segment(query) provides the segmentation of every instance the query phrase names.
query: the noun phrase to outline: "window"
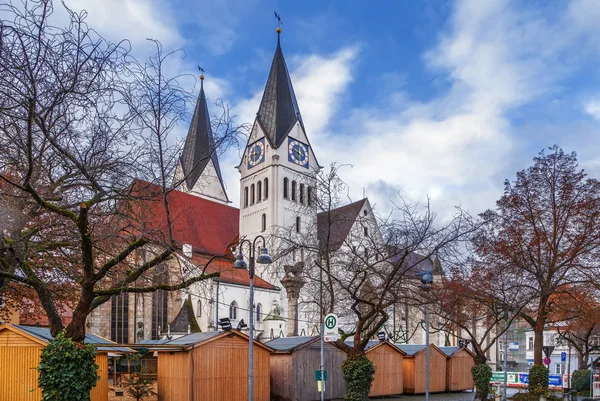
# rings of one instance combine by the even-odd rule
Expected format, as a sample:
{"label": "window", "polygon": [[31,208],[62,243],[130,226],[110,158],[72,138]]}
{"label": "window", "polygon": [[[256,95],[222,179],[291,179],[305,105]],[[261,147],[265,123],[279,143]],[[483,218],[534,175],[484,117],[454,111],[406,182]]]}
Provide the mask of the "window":
{"label": "window", "polygon": [[248,205],[248,187],[245,187],[244,190],[244,207],[247,207]]}
{"label": "window", "polygon": [[300,233],[301,229],[301,218],[298,216],[296,219],[296,232],[299,233]]}
{"label": "window", "polygon": [[256,321],[259,322],[261,321],[262,313],[262,307],[260,303],[256,305]]}
{"label": "window", "polygon": [[312,191],[312,187],[309,186],[307,189],[307,204],[308,206],[312,206],[312,201],[313,201],[312,197],[313,197]]}
{"label": "window", "polygon": [[291,192],[291,199],[292,201],[296,201],[296,189],[297,185],[296,181],[292,181]]}
{"label": "window", "polygon": [[299,202],[302,204],[304,204],[304,192],[305,188],[304,184],[300,184],[299,191]]}
{"label": "window", "polygon": [[363,212],[364,216],[367,216],[368,213],[367,210],[364,210]]}
{"label": "window", "polygon": [[237,304],[234,300],[230,305],[229,310],[229,319],[232,320],[236,320],[237,318]]}
{"label": "window", "polygon": [[287,199],[288,197],[288,191],[289,181],[287,177],[285,177],[283,183],[283,197]]}
{"label": "window", "polygon": [[4,295],[0,295],[0,308],[4,308],[5,306],[5,297]]}
{"label": "window", "polygon": [[266,231],[266,214],[262,214],[262,230],[261,230],[262,232]]}
{"label": "window", "polygon": [[251,200],[250,204],[254,204],[255,202],[255,186],[253,183],[250,188],[250,194]]}
{"label": "window", "polygon": [[528,344],[527,349],[529,350],[533,350],[534,348],[534,339],[533,337],[529,337],[528,340]]}
{"label": "window", "polygon": [[557,363],[555,366],[555,374],[559,374],[558,375],[562,374],[562,364]]}
{"label": "window", "polygon": [[364,236],[368,236],[368,227],[364,227]]}
{"label": "window", "polygon": [[257,201],[260,202],[261,202],[262,198],[262,182],[260,181],[258,181],[257,186]]}
{"label": "window", "polygon": [[264,181],[264,198],[265,200],[268,199],[268,195],[269,191],[268,186],[268,178],[265,178]]}
{"label": "window", "polygon": [[197,303],[197,310],[196,315],[197,317],[201,317],[202,315],[202,305],[201,300],[198,300]]}
{"label": "window", "polygon": [[366,247],[364,250],[364,256],[367,261],[368,261],[369,257],[368,249]]}
{"label": "window", "polygon": [[129,308],[128,299],[129,293],[123,293],[111,297],[111,340],[120,343],[129,343],[129,336],[128,329],[129,331],[128,316]]}

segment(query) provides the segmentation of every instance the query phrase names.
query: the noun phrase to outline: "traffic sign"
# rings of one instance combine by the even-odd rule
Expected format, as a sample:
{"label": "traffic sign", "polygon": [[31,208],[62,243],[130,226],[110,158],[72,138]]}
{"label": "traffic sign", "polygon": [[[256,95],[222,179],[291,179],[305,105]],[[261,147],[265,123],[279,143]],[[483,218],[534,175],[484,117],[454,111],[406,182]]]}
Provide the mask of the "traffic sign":
{"label": "traffic sign", "polygon": [[543,361],[543,363],[547,366],[549,366],[551,363],[551,359],[549,357],[545,357]]}
{"label": "traffic sign", "polygon": [[544,353],[546,356],[546,357],[550,358],[553,351],[555,347],[556,346],[543,346],[542,348]]}
{"label": "traffic sign", "polygon": [[[316,381],[320,381],[321,379],[321,370],[316,370],[315,373],[315,379]],[[325,369],[323,372],[323,380],[326,381],[327,379],[327,372]]]}
{"label": "traffic sign", "polygon": [[565,362],[567,358],[567,353],[565,352],[561,352],[561,362]]}
{"label": "traffic sign", "polygon": [[325,317],[324,324],[324,340],[331,342],[335,341],[339,338],[338,327],[338,318],[336,314],[330,313]]}

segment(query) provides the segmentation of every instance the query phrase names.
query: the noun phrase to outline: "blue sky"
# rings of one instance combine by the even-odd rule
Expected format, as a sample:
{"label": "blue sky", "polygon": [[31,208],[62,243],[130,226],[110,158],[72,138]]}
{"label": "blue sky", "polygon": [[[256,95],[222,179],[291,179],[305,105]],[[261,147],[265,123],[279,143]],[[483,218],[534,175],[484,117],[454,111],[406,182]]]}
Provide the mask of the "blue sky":
{"label": "blue sky", "polygon": [[[90,25],[114,40],[129,38],[140,58],[148,51],[147,36],[161,40],[166,48],[185,48],[187,57],[171,66],[174,72],[194,72],[198,63],[207,70],[206,89],[209,100],[219,97],[232,104],[241,121],[253,122],[276,43],[274,9],[283,17],[282,47],[290,70],[309,137],[322,166],[334,162],[354,165],[343,172],[353,199],[361,198],[364,187],[368,196],[384,212],[399,191],[410,201],[424,201],[429,195],[434,209],[446,217],[458,204],[475,213],[492,206],[501,193],[504,178],[513,179],[517,170],[527,167],[537,152],[555,143],[578,152],[582,166],[593,176],[600,178],[600,23],[600,0],[551,1],[458,0],[454,1],[274,1],[233,0],[207,1],[67,0],[70,7],[88,9]],[[221,163],[230,198],[238,205],[238,152],[234,150],[222,156]]]}

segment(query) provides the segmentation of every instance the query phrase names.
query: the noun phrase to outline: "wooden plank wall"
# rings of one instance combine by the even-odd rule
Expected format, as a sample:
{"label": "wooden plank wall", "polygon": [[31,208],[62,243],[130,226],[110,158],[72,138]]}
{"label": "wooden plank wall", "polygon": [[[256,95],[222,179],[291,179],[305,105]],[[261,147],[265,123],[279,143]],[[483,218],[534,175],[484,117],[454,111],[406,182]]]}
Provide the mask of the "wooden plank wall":
{"label": "wooden plank wall", "polygon": [[[293,381],[294,393],[292,393],[292,400],[304,400],[311,401],[320,399],[320,395],[315,378],[315,371],[319,369],[320,363],[320,343],[317,341],[294,352],[292,372],[294,379]],[[342,398],[345,393],[345,385],[342,374],[342,365],[346,358],[346,354],[332,344],[325,343],[324,364],[327,374],[327,380],[325,384],[325,391],[326,399],[333,399]]]}
{"label": "wooden plank wall", "polygon": [[[44,347],[24,336],[9,330],[2,330],[0,334],[0,401],[37,401],[41,400],[42,395],[37,383],[38,373],[36,369],[39,364],[41,352]],[[108,401],[107,354],[97,354],[96,360],[101,378],[91,392],[91,401]]]}
{"label": "wooden plank wall", "polygon": [[449,359],[447,363],[447,391],[462,391],[474,388],[474,383],[471,372],[471,369],[474,364],[474,358],[469,352],[463,349],[459,351]]}
{"label": "wooden plank wall", "polygon": [[279,401],[292,400],[294,386],[293,386],[292,363],[293,354],[287,353],[276,354],[275,353],[270,355],[270,385],[271,397],[273,401]]}
{"label": "wooden plank wall", "polygon": [[366,353],[367,358],[375,365],[375,373],[369,397],[403,394],[403,355],[396,351],[389,344],[383,344]]}
{"label": "wooden plank wall", "polygon": [[[233,334],[231,337],[223,337],[219,339],[197,347],[190,351],[193,383],[192,401],[220,401],[243,400],[248,398],[248,341]],[[254,401],[270,401],[270,352],[255,344],[254,349]],[[176,397],[164,401],[180,401]],[[159,360],[159,370],[161,369]]]}
{"label": "wooden plank wall", "polygon": [[[442,352],[431,346],[430,353],[430,392],[442,392],[446,391],[446,364],[447,358]],[[425,350],[415,356],[415,366],[414,370],[415,382],[414,393],[419,394],[425,393],[425,385],[426,355]]]}
{"label": "wooden plank wall", "polygon": [[158,401],[191,401],[191,373],[192,373],[190,361],[191,361],[189,353],[185,352],[159,352],[158,361],[158,372],[157,376],[158,386]]}
{"label": "wooden plank wall", "polygon": [[403,360],[403,389],[404,393],[408,393],[413,394],[415,393],[415,358],[411,357],[405,356]]}

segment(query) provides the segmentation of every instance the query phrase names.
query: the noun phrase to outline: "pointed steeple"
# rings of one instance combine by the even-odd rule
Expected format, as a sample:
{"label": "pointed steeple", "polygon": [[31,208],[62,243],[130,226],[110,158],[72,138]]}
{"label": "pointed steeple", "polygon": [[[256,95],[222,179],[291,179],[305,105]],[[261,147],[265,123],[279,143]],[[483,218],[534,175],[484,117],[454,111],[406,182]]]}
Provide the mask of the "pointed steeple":
{"label": "pointed steeple", "polygon": [[211,126],[208,108],[203,87],[204,76],[200,75],[201,87],[200,92],[180,160],[181,165],[185,179],[188,188],[192,189],[211,160],[222,187],[224,187]]}
{"label": "pointed steeple", "polygon": [[298,122],[304,127],[291,81],[280,44],[280,40],[281,28],[277,28],[278,39],[277,46],[266,85],[257,116],[258,120],[270,143],[274,148],[278,148],[283,142],[294,125]]}

